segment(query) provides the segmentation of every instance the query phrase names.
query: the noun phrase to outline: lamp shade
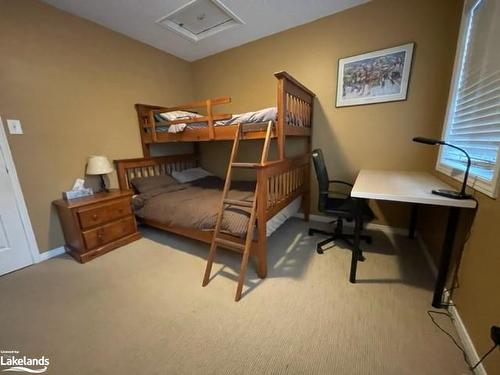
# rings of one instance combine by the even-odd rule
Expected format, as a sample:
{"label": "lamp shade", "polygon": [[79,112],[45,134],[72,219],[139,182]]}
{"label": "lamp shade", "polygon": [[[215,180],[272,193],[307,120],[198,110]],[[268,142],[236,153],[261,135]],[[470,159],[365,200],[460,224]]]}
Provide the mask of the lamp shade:
{"label": "lamp shade", "polygon": [[107,174],[113,172],[113,167],[109,160],[104,156],[89,156],[87,163],[86,173],[89,175],[100,175]]}

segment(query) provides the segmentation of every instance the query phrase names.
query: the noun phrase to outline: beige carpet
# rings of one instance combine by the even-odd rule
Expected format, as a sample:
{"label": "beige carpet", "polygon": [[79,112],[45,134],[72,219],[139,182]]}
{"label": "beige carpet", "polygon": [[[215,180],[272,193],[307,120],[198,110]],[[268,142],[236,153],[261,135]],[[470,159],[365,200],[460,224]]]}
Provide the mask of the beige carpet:
{"label": "beige carpet", "polygon": [[[0,278],[0,350],[16,349],[28,356],[44,355],[50,359],[49,374],[454,374],[468,373],[460,353],[445,335],[432,325],[426,313],[431,301],[432,277],[423,255],[415,243],[401,236],[389,237],[382,233],[374,233],[374,245],[365,252],[368,261],[360,264],[358,272],[359,284],[353,285],[347,281],[350,257],[348,250],[336,246],[321,256],[313,252],[318,238],[307,237],[307,223],[292,218],[270,238],[269,275],[264,281],[257,278],[252,267],[245,293],[239,304],[233,302],[236,283],[234,270],[240,265],[237,254],[221,251],[214,269],[218,272],[206,288],[200,287],[208,246],[203,244],[150,229],[144,231],[145,238],[83,265],[64,255]],[[444,316],[437,320],[456,335]]]}

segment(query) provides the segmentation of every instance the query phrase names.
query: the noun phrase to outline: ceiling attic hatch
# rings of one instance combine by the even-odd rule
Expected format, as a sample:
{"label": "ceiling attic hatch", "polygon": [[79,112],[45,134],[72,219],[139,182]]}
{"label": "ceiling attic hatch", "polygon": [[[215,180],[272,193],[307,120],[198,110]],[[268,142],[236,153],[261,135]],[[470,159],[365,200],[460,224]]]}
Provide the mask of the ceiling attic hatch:
{"label": "ceiling attic hatch", "polygon": [[218,0],[194,0],[156,21],[161,26],[175,32],[181,36],[193,42],[197,42],[211,36],[240,24],[244,23],[241,19]]}

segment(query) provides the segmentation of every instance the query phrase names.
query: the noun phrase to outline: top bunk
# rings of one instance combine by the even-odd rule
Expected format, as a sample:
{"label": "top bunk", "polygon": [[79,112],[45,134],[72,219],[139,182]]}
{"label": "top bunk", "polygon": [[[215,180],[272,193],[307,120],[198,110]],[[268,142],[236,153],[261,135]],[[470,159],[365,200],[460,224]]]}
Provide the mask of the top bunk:
{"label": "top bunk", "polygon": [[231,97],[221,97],[199,101],[171,107],[165,107],[142,104],[136,104],[144,156],[149,156],[149,145],[155,143],[213,141],[233,140],[238,124],[242,125],[242,134],[245,139],[261,139],[265,137],[267,122],[274,121],[273,137],[277,139],[281,150],[284,145],[286,136],[305,137],[310,137],[312,128],[313,105],[315,94],[286,72],[282,71],[274,74],[277,79],[277,98],[276,107],[272,107],[253,112],[235,115],[224,113],[216,113],[215,106],[230,103]]}

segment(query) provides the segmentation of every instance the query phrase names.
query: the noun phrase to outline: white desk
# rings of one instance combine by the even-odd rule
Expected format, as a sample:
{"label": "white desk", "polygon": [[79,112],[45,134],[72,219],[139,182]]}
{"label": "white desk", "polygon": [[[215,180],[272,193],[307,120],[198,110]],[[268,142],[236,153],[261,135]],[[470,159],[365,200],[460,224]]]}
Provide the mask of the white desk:
{"label": "white desk", "polygon": [[453,190],[453,188],[430,174],[425,172],[390,171],[370,170],[361,170],[357,177],[351,192],[352,197],[359,198],[394,201],[411,203],[435,205],[466,208],[476,208],[476,202],[471,199],[462,200],[453,199],[437,195],[430,193],[434,189],[448,189]]}
{"label": "white desk", "polygon": [[[409,236],[413,239],[417,217],[417,209],[419,204],[445,206],[450,207],[445,238],[443,243],[438,275],[435,287],[432,305],[437,308],[442,307],[442,296],[446,281],[458,223],[459,214],[461,209],[474,209],[477,205],[476,201],[471,199],[461,200],[443,197],[430,193],[434,189],[454,189],[429,173],[421,172],[366,170],[361,170],[351,191],[351,197],[361,199],[371,199],[412,203],[413,205],[409,229]],[[354,248],[351,265],[350,281],[354,283],[356,278],[357,261],[361,254],[359,247],[361,230],[361,220],[356,218]]]}

